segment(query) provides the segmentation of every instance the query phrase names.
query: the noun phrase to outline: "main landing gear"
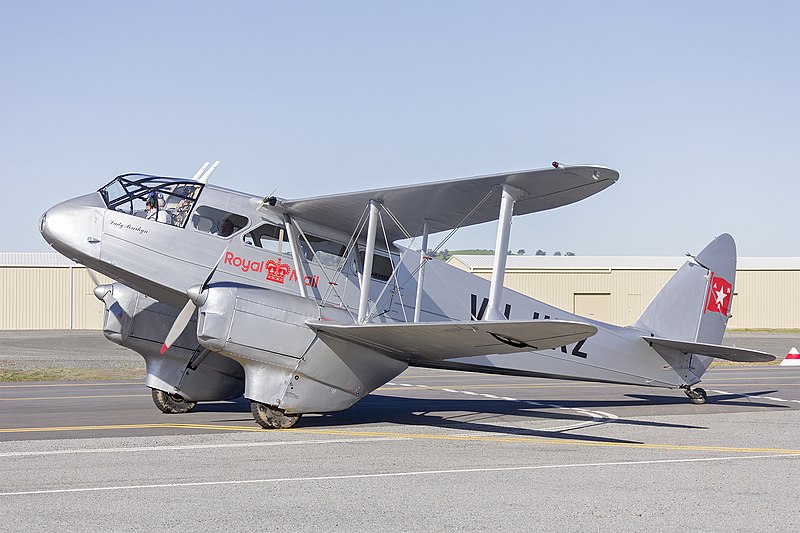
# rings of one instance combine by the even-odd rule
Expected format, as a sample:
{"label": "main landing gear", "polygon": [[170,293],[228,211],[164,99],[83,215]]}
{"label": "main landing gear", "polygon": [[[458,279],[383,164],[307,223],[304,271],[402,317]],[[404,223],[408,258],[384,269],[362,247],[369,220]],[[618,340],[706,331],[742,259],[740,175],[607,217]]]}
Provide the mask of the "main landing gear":
{"label": "main landing gear", "polygon": [[268,405],[253,401],[251,404],[251,411],[256,422],[264,429],[288,429],[295,425],[302,415],[300,414],[292,415],[288,415],[281,411]]}
{"label": "main landing gear", "polygon": [[159,410],[166,414],[180,414],[189,412],[197,406],[197,402],[188,401],[178,394],[172,394],[162,391],[156,389],[152,389],[152,396],[154,403]]}
{"label": "main landing gear", "polygon": [[692,403],[697,404],[703,404],[706,402],[707,394],[705,390],[701,388],[693,388],[685,387],[684,390],[685,394],[689,397]]}

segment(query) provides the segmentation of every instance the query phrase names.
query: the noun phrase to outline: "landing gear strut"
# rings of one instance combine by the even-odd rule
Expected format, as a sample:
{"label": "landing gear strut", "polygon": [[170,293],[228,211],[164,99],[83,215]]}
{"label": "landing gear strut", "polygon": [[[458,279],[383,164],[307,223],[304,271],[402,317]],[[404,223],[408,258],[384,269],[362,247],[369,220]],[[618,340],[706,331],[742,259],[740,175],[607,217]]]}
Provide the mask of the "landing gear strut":
{"label": "landing gear strut", "polygon": [[707,398],[707,394],[705,390],[701,388],[696,388],[692,389],[688,387],[684,389],[685,394],[689,397],[692,403],[697,404],[704,404]]}
{"label": "landing gear strut", "polygon": [[185,400],[183,397],[177,394],[172,394],[156,389],[152,389],[152,396],[154,403],[163,413],[170,414],[180,414],[189,412],[194,409],[197,403]]}
{"label": "landing gear strut", "polygon": [[251,404],[251,411],[256,422],[264,429],[288,429],[295,425],[302,415],[300,414],[292,415],[288,415],[281,411],[268,405],[253,401]]}

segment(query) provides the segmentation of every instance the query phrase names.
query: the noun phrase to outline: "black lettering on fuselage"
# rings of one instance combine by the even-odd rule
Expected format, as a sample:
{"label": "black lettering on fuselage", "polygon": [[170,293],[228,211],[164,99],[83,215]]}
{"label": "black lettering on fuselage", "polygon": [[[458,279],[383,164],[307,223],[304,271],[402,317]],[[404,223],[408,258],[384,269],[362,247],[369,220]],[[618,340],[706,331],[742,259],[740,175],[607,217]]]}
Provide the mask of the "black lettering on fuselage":
{"label": "black lettering on fuselage", "polygon": [[[470,320],[482,320],[485,315],[488,305],[488,298],[483,298],[483,299],[479,310],[477,304],[477,294],[471,294],[471,315]],[[506,319],[509,319],[511,310],[511,304],[506,304],[504,308],[504,315]]]}
{"label": "black lettering on fuselage", "polygon": [[[572,355],[583,358],[588,358],[588,353],[581,351],[581,349],[587,340],[585,339],[578,342],[573,348],[571,352]],[[560,347],[561,352],[565,354],[571,353],[566,345]],[[537,321],[540,317],[540,312],[533,312],[532,319]],[[549,315],[544,315],[543,319],[548,321],[551,317]]]}

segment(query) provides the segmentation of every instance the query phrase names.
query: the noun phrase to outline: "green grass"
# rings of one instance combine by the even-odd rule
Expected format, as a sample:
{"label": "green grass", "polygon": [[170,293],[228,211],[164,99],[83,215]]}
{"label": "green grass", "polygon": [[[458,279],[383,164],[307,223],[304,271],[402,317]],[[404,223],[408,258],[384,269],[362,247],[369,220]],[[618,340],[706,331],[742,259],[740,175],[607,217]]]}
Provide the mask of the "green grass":
{"label": "green grass", "polygon": [[145,368],[135,368],[131,367],[105,370],[86,368],[57,368],[35,369],[28,370],[0,368],[0,382],[52,381],[95,381],[145,379]]}

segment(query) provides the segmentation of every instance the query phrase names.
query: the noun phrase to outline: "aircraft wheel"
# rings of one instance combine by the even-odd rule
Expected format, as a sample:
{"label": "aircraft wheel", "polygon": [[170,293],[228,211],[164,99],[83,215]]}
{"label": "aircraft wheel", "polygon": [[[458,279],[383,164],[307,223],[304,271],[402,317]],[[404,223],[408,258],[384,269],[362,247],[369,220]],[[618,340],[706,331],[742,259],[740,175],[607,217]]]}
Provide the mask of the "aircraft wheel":
{"label": "aircraft wheel", "polygon": [[152,389],[152,397],[155,405],[165,414],[180,414],[189,412],[194,409],[197,403],[185,400],[181,395],[167,393],[156,389]]}
{"label": "aircraft wheel", "polygon": [[256,422],[264,429],[288,429],[295,425],[302,415],[301,414],[293,415],[288,415],[281,411],[268,405],[253,401],[251,404],[251,411]]}
{"label": "aircraft wheel", "polygon": [[688,389],[684,391],[690,399],[691,402],[695,404],[703,404],[706,402],[707,394],[705,390],[701,388],[697,388],[693,389]]}

